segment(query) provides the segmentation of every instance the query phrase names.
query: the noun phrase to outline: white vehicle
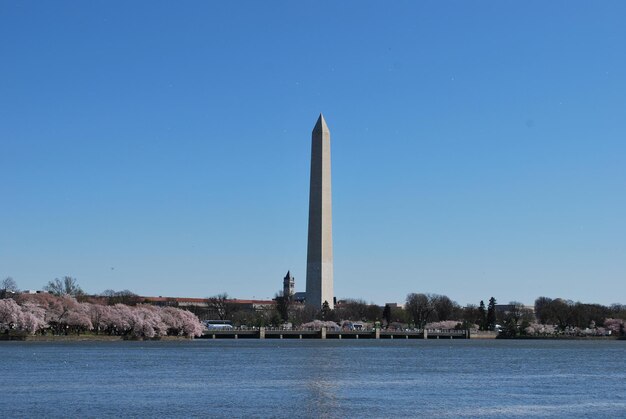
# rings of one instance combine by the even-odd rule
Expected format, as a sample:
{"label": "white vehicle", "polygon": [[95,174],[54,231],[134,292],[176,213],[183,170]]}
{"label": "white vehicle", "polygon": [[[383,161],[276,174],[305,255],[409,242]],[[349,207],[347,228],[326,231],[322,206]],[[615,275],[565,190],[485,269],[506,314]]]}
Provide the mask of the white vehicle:
{"label": "white vehicle", "polygon": [[208,330],[233,330],[233,327],[230,321],[224,320],[207,320],[203,321],[203,323]]}

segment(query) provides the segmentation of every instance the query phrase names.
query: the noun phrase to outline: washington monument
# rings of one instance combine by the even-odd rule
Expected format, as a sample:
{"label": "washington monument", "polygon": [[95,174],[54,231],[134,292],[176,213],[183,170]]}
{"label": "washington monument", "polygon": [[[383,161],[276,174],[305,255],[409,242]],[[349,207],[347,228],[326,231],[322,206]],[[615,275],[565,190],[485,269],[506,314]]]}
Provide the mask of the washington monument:
{"label": "washington monument", "polygon": [[326,301],[330,308],[334,308],[333,275],[332,217],[330,133],[324,117],[320,114],[312,133],[311,164],[309,211],[306,286],[306,303],[319,309]]}

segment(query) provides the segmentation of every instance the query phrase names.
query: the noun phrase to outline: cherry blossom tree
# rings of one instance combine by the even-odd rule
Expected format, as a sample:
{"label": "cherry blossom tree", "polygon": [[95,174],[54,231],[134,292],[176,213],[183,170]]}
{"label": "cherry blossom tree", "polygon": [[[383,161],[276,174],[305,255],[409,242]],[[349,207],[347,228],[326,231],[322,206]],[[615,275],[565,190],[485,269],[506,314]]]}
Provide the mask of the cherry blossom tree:
{"label": "cherry blossom tree", "polygon": [[16,327],[21,318],[22,312],[20,306],[12,299],[2,299],[0,302],[0,328],[4,330],[8,329],[12,329]]}
{"label": "cherry blossom tree", "polygon": [[46,311],[46,320],[51,327],[58,333],[64,332],[67,333],[67,318],[71,312],[75,309],[78,304],[75,299],[66,295],[53,300]]}
{"label": "cherry blossom tree", "polygon": [[201,336],[203,331],[203,327],[196,315],[186,310],[176,309],[179,311],[179,315],[182,321],[182,335],[189,337]]}
{"label": "cherry blossom tree", "polygon": [[111,334],[123,335],[128,335],[132,330],[137,320],[131,307],[121,304],[117,304],[111,307],[108,313],[105,313],[105,317],[103,320]]}
{"label": "cherry blossom tree", "polygon": [[603,323],[606,330],[610,330],[613,334],[618,334],[622,331],[623,331],[626,326],[626,321],[625,321],[621,319],[607,318],[608,319],[605,319]]}
{"label": "cherry blossom tree", "polygon": [[21,305],[22,317],[20,327],[23,330],[33,334],[45,328],[47,325],[45,321],[45,310],[37,305],[30,302],[27,302]]}
{"label": "cherry blossom tree", "polygon": [[96,334],[98,334],[105,328],[104,317],[105,319],[108,311],[109,311],[109,307],[107,306],[92,303],[87,305],[87,309],[88,313],[92,326],[92,327]]}
{"label": "cherry blossom tree", "polygon": [[92,304],[86,303],[81,304],[77,303],[68,309],[68,313],[63,322],[64,325],[69,329],[79,334],[82,332],[94,329],[92,324],[89,313],[89,306]]}
{"label": "cherry blossom tree", "polygon": [[203,327],[196,315],[186,310],[170,307],[166,307],[161,310],[161,317],[168,327],[168,335],[192,337],[201,335],[203,331]]}
{"label": "cherry blossom tree", "polygon": [[33,334],[45,325],[43,318],[44,314],[42,309],[34,305],[30,304],[25,305],[22,307],[12,299],[4,299],[0,301],[0,329],[24,331]]}
{"label": "cherry blossom tree", "polygon": [[163,336],[166,336],[168,327],[163,321],[160,314],[161,309],[157,307],[148,305],[139,305],[133,310],[137,320],[133,328],[133,332],[134,336],[151,338]]}
{"label": "cherry blossom tree", "polygon": [[459,324],[462,324],[462,321],[450,320],[446,320],[448,321],[442,321],[438,322],[428,323],[425,326],[426,329],[430,329],[449,330],[455,329]]}
{"label": "cherry blossom tree", "polygon": [[111,335],[128,336],[139,338],[156,338],[168,335],[192,337],[201,335],[203,327],[196,315],[188,311],[171,307],[163,308],[146,304],[134,306],[119,304],[107,306],[92,302],[78,303],[75,298],[68,295],[57,296],[46,293],[32,295],[24,294],[12,299],[0,299],[0,330],[21,330],[32,334],[50,327],[54,333],[82,333],[93,329],[96,333],[105,332]]}
{"label": "cherry blossom tree", "polygon": [[181,333],[183,326],[183,321],[179,313],[179,309],[172,307],[164,307],[161,312],[161,317],[163,321],[168,327],[168,335],[178,335]]}

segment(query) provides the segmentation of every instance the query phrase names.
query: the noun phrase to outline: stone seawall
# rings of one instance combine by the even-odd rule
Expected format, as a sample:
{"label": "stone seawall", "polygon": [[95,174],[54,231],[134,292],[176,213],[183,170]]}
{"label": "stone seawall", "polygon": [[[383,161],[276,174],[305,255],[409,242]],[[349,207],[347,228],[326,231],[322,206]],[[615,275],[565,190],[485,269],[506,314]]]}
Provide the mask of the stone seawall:
{"label": "stone seawall", "polygon": [[473,331],[471,334],[471,338],[474,339],[494,339],[496,338],[498,333],[494,331],[493,332],[489,331]]}

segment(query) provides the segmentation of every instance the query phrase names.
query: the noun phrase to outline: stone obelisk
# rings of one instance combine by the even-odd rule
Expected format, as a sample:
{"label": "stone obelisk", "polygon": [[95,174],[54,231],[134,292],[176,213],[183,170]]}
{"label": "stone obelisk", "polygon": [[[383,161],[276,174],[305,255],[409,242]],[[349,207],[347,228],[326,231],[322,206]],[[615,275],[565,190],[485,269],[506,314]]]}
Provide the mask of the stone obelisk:
{"label": "stone obelisk", "polygon": [[307,262],[306,283],[306,303],[318,309],[327,301],[330,308],[334,308],[333,275],[332,217],[330,133],[324,117],[320,114],[312,133],[311,164],[309,211]]}

